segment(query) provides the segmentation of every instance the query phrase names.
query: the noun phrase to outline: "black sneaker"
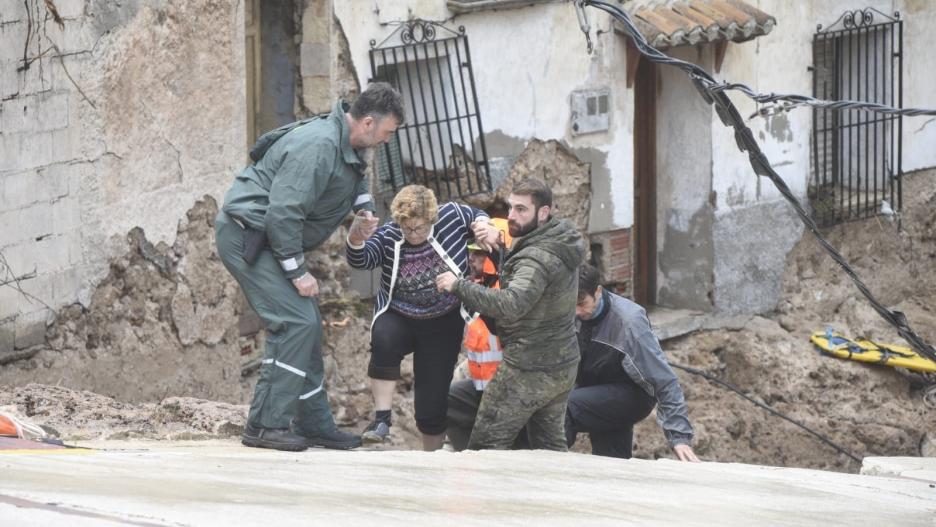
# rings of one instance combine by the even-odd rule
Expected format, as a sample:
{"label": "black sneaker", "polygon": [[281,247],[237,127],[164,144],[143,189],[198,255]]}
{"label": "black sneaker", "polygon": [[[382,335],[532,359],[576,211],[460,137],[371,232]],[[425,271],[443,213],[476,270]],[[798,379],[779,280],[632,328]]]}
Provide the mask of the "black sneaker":
{"label": "black sneaker", "polygon": [[320,447],[332,449],[347,450],[353,449],[361,446],[361,437],[336,429],[334,431],[320,434],[313,436],[305,436],[305,443],[307,447]]}
{"label": "black sneaker", "polygon": [[390,433],[390,424],[378,419],[375,419],[366,427],[361,436],[362,440],[365,444],[375,444],[382,443],[386,440]]}
{"label": "black sneaker", "polygon": [[306,439],[293,433],[288,429],[272,429],[253,427],[248,424],[245,427],[242,437],[242,444],[249,447],[265,448],[288,451],[301,451],[307,449]]}

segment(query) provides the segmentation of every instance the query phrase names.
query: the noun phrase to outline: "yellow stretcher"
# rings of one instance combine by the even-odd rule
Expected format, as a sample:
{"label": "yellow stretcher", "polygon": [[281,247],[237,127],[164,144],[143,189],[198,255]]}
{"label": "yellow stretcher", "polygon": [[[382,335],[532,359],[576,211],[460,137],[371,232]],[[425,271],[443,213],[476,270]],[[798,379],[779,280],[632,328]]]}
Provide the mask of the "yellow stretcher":
{"label": "yellow stretcher", "polygon": [[852,340],[830,329],[823,332],[816,332],[809,339],[825,353],[843,359],[848,359],[862,362],[882,364],[893,367],[900,367],[923,372],[936,372],[936,363],[920,355],[909,347],[890,344],[883,344],[859,338]]}

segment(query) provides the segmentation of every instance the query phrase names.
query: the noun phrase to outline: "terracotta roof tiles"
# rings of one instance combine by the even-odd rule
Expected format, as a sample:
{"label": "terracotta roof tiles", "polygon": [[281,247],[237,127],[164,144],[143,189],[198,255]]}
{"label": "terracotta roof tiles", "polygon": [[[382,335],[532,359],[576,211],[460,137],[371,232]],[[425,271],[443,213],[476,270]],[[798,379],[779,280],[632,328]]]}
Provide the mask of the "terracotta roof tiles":
{"label": "terracotta roof tiles", "polygon": [[659,49],[724,40],[735,42],[743,42],[769,33],[776,24],[776,18],[741,0],[666,0],[654,2],[635,2],[625,6],[632,16],[638,29],[654,47]]}

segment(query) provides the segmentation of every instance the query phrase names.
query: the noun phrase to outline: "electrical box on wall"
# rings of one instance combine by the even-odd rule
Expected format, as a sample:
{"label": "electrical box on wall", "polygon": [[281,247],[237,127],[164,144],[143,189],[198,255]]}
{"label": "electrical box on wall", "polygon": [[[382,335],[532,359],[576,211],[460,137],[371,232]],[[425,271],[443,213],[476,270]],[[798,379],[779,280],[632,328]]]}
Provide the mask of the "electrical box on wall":
{"label": "electrical box on wall", "polygon": [[610,130],[610,89],[577,90],[571,93],[571,127],[572,135],[579,135]]}

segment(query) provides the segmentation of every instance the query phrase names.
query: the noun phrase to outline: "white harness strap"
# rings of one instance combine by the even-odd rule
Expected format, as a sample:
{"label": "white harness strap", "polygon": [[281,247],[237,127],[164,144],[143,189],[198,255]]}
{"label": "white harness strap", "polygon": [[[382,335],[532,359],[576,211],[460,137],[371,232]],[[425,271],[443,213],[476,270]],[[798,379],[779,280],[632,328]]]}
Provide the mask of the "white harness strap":
{"label": "white harness strap", "polygon": [[[443,261],[458,278],[462,278],[463,274],[460,269],[448,253],[443,248],[439,242],[434,237],[431,232],[427,240]],[[468,324],[472,322],[478,317],[479,313],[469,313],[462,304],[460,310],[460,314],[464,321]]]}

